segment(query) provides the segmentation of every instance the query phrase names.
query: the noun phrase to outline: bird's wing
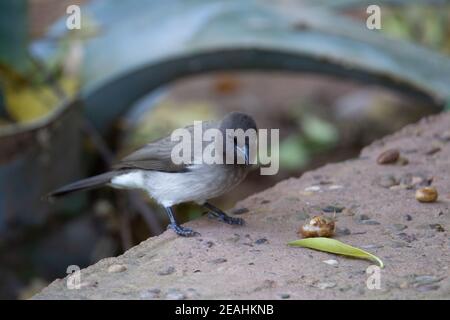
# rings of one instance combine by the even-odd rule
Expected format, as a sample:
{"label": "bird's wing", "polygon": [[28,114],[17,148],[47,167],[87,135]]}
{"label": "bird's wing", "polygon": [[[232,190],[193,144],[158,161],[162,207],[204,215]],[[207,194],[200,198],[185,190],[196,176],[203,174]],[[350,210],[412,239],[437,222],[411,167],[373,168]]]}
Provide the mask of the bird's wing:
{"label": "bird's wing", "polygon": [[[180,164],[175,164],[171,158],[171,154],[173,147],[179,143],[178,141],[171,141],[170,135],[150,143],[140,149],[139,149],[123,159],[112,168],[117,169],[139,169],[160,171],[169,172],[185,172],[189,171],[189,164],[182,163]],[[203,129],[206,129],[214,125],[212,122],[204,122]],[[188,126],[186,127],[191,133],[191,137],[193,140],[193,126]]]}
{"label": "bird's wing", "polygon": [[183,172],[187,171],[187,166],[184,164],[174,164],[171,158],[171,153],[172,149],[176,144],[178,142],[173,142],[167,137],[151,143],[150,143],[121,160],[119,163],[114,166],[114,169],[139,169],[160,171],[169,172]]}

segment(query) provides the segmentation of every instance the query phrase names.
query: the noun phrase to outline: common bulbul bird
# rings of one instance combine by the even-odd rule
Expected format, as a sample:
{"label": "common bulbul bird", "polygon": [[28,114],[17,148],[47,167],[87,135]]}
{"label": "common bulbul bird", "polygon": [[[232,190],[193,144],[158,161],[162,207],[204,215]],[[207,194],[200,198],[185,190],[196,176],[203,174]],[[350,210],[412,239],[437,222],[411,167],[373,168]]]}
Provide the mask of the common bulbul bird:
{"label": "common bulbul bird", "polygon": [[[105,185],[123,189],[139,189],[143,190],[165,208],[170,221],[168,227],[181,236],[193,236],[199,234],[193,230],[179,225],[176,221],[172,206],[187,202],[194,202],[208,209],[209,213],[221,221],[233,225],[244,225],[244,219],[231,217],[207,201],[221,195],[238,185],[246,176],[251,169],[249,148],[257,141],[247,136],[243,141],[228,133],[227,129],[236,130],[241,128],[244,132],[249,129],[258,130],[253,118],[245,113],[233,112],[226,115],[221,121],[202,121],[202,131],[213,128],[223,136],[215,141],[222,142],[223,164],[207,164],[203,162],[195,163],[196,152],[192,152],[191,161],[178,163],[172,160],[172,149],[180,142],[172,140],[170,135],[150,143],[139,149],[123,159],[114,166],[111,171],[68,184],[48,194],[49,198],[59,197],[72,192],[100,187]],[[194,143],[194,125],[183,127],[190,132],[191,142]],[[226,164],[226,152],[231,152],[234,160],[232,164]],[[202,141],[202,148],[206,143]],[[239,157],[242,161],[237,161]]]}

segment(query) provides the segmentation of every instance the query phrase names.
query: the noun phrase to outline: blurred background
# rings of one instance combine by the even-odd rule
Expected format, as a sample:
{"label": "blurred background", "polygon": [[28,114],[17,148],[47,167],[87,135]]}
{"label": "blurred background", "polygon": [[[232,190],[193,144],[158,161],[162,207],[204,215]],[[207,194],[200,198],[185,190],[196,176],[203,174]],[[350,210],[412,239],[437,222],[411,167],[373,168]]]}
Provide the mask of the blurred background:
{"label": "blurred background", "polygon": [[[425,116],[447,109],[450,92],[450,1],[244,1],[174,0],[162,1],[140,0],[0,0],[0,299],[26,299],[58,277],[65,277],[68,265],[87,266],[103,258],[118,255],[137,243],[164,231],[168,222],[165,213],[142,193],[117,191],[106,188],[75,195],[50,203],[41,199],[48,191],[79,178],[102,172],[118,159],[142,145],[194,120],[216,119],[233,110],[245,111],[255,117],[260,128],[280,128],[280,173],[274,176],[260,176],[257,169],[236,189],[213,202],[223,208],[232,208],[237,201],[286,179],[325,164],[356,157],[363,146]],[[381,30],[366,29],[367,6],[376,2],[381,8]],[[200,216],[204,213],[196,205],[181,205],[176,209],[181,223]],[[81,29],[68,30],[69,5],[81,7]]]}

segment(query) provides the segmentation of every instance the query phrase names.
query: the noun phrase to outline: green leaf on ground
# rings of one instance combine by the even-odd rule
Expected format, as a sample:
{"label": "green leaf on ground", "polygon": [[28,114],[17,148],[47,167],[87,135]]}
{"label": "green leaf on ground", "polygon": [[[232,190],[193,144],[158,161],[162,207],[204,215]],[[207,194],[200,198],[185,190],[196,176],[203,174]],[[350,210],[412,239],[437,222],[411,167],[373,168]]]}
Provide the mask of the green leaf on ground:
{"label": "green leaf on ground", "polygon": [[291,246],[296,246],[303,247],[326,252],[347,256],[371,260],[377,262],[382,269],[384,266],[383,261],[374,255],[363,250],[346,244],[334,239],[321,237],[315,238],[308,238],[292,241],[287,244]]}

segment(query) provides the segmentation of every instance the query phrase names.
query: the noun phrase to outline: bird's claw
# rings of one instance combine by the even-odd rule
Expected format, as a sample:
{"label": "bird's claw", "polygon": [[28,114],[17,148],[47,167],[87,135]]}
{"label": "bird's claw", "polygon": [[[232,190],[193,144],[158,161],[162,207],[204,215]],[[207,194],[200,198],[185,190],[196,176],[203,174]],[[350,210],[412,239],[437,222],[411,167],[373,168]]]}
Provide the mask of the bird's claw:
{"label": "bird's claw", "polygon": [[189,237],[198,236],[201,234],[189,228],[183,227],[176,224],[169,224],[168,227],[169,228],[173,230],[177,235],[184,237]]}

